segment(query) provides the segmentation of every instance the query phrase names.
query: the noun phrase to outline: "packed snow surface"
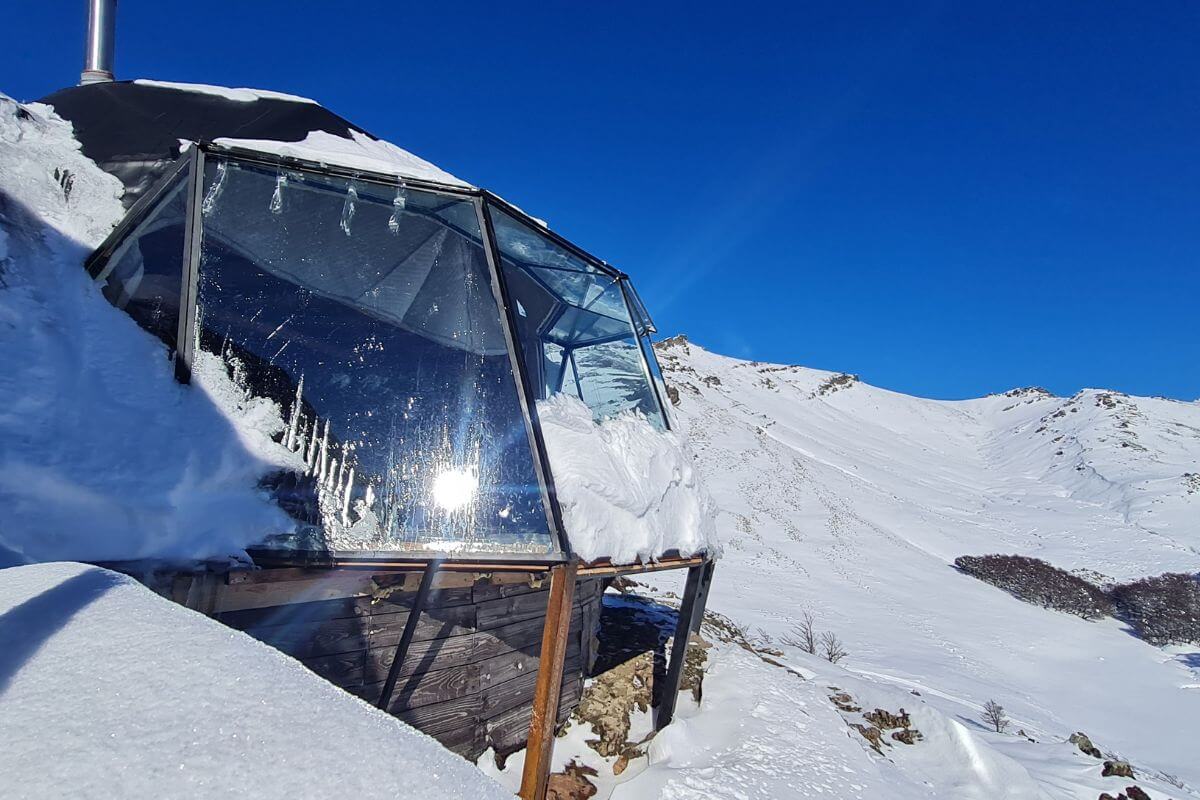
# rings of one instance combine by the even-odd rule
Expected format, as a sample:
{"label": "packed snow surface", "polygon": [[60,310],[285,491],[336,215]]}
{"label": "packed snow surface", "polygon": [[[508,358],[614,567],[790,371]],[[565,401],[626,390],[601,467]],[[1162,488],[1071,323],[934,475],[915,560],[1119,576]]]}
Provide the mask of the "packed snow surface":
{"label": "packed snow surface", "polygon": [[442,184],[469,188],[470,185],[430,163],[390,143],[353,130],[347,130],[349,138],[322,131],[310,132],[304,140],[297,142],[228,138],[217,138],[214,144],[232,147],[242,147],[278,155],[355,169],[429,181]]}
{"label": "packed snow surface", "polygon": [[238,102],[251,102],[261,99],[270,99],[309,104],[316,104],[315,100],[295,95],[267,90],[247,88],[233,88],[201,84],[172,82],[144,79],[133,80],[135,84],[211,95]]}
{"label": "packed snow surface", "polygon": [[123,215],[120,183],[82,155],[69,125],[43,105],[22,106],[0,94],[0,366],[0,562],[166,558],[220,558],[239,555],[247,545],[292,527],[286,516],[254,487],[270,469],[210,398],[175,382],[164,346],[100,296],[81,264]]}
{"label": "packed snow surface", "polygon": [[537,406],[564,523],[573,549],[586,562],[606,557],[619,564],[653,560],[674,549],[686,557],[705,550],[716,555],[718,549],[713,520],[715,510],[683,441],[676,433],[656,431],[642,415],[627,411],[595,422],[590,408],[576,397],[559,393]]}
{"label": "packed snow surface", "polygon": [[432,739],[326,682],[278,651],[156,595],[126,576],[76,563],[49,563],[0,570],[0,757],[0,794],[7,798],[311,797],[445,798],[484,799],[512,796]]}

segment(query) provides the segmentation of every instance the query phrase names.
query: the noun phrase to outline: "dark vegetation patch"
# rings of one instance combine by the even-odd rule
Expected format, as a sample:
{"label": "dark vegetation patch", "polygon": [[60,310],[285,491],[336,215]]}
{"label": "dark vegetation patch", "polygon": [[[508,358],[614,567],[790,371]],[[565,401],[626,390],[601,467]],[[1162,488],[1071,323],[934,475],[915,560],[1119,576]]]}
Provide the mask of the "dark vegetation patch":
{"label": "dark vegetation patch", "polygon": [[1027,602],[1089,619],[1096,619],[1113,614],[1113,605],[1103,590],[1083,579],[1039,559],[1022,556],[993,554],[981,556],[961,556],[955,560],[955,566],[961,571],[1006,591],[1018,598]]}
{"label": "dark vegetation patch", "polygon": [[1004,590],[1026,602],[1089,619],[1111,616],[1126,622],[1137,636],[1156,646],[1175,644],[1200,644],[1200,576],[1181,573],[1168,573],[1102,588],[1078,575],[1058,568],[1042,560],[1023,556],[994,554],[981,556],[961,556],[955,560],[955,567],[963,572]]}
{"label": "dark vegetation patch", "polygon": [[1168,573],[1155,577],[1145,578],[1114,587],[1110,593],[1117,612],[1117,616],[1129,624],[1141,638],[1154,645],[1181,644],[1200,644],[1200,582],[1192,574]]}

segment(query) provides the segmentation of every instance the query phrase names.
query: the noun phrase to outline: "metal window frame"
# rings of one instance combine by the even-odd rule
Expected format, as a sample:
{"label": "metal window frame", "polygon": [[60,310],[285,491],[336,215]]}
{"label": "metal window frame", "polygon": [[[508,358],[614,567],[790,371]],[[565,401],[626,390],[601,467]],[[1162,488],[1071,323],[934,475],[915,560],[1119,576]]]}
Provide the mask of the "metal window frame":
{"label": "metal window frame", "polygon": [[[667,430],[672,430],[673,426],[657,382],[654,378],[650,365],[649,360],[655,357],[652,351],[648,352],[644,341],[648,336],[648,332],[639,332],[635,326],[635,339],[640,353],[644,376],[652,391],[657,405],[660,417]],[[628,281],[622,279],[621,288],[627,305],[631,308]],[[661,365],[659,369],[661,374]]]}
{"label": "metal window frame", "polygon": [[206,156],[203,148],[193,146],[189,160],[188,191],[184,246],[182,261],[180,308],[175,351],[175,377],[181,383],[190,384],[194,353],[197,336],[196,326],[198,313],[197,302],[202,239],[202,210]]}
{"label": "metal window frame", "polygon": [[551,538],[551,553],[442,552],[417,550],[355,551],[285,551],[251,548],[258,558],[277,566],[285,562],[304,567],[330,563],[367,565],[400,560],[406,562],[477,563],[551,565],[576,560],[563,520],[536,404],[536,394],[516,329],[516,310],[505,279],[491,209],[497,208],[620,284],[622,297],[641,355],[644,378],[651,387],[666,428],[672,427],[657,385],[651,374],[635,308],[644,308],[638,299],[636,307],[631,300],[629,276],[553,231],[538,220],[488,190],[356,168],[236,146],[199,141],[186,150],[164,176],[134,204],[101,245],[88,258],[85,265],[93,279],[101,280],[112,254],[185,172],[187,187],[184,248],[180,255],[181,279],[179,320],[175,344],[175,375],[181,383],[190,383],[196,341],[206,162],[211,158],[432,193],[472,202],[480,225],[480,244],[486,256],[494,298],[496,302]]}
{"label": "metal window frame", "polygon": [[484,240],[484,248],[491,276],[493,291],[499,310],[512,370],[517,386],[528,438],[533,452],[533,462],[542,490],[543,500],[552,534],[557,538],[560,552],[569,558],[572,552],[557,499],[556,489],[536,405],[536,396],[527,370],[523,348],[516,334],[515,305],[511,299],[501,265],[501,257],[496,240],[491,215],[484,197],[478,195],[474,201]]}

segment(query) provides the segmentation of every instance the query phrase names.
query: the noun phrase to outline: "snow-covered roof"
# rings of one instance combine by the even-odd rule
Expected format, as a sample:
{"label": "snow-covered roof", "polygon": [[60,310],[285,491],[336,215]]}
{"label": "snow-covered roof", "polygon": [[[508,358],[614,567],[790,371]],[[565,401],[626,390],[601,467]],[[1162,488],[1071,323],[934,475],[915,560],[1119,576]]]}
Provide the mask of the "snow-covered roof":
{"label": "snow-covered roof", "polygon": [[427,161],[373,135],[308,98],[265,90],[146,80],[96,83],[62,89],[41,100],[70,122],[86,156],[123,181],[127,190],[124,200],[127,207],[163,175],[181,152],[181,142],[210,142],[253,149],[343,167],[466,188],[470,185]]}
{"label": "snow-covered roof", "polygon": [[0,668],[0,793],[7,797],[142,798],[244,796],[280,798],[339,796],[391,798],[502,798],[511,796],[474,767],[427,736],[336,687],[273,648],[160,597],[127,576],[76,563],[49,563],[0,570],[0,648],[5,655]]}

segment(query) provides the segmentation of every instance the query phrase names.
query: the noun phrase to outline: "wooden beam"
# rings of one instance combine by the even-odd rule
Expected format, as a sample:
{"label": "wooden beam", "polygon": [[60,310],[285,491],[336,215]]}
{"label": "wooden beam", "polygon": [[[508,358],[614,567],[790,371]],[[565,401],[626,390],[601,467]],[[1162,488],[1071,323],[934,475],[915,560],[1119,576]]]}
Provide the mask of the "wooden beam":
{"label": "wooden beam", "polygon": [[567,650],[570,620],[578,565],[574,561],[552,569],[549,601],[544,625],[529,735],[519,796],[525,800],[544,800],[548,784],[564,664]]}
{"label": "wooden beam", "polygon": [[579,568],[578,573],[579,577],[612,577],[622,575],[640,574],[674,569],[689,568],[706,563],[708,557],[702,555],[685,558],[672,557],[646,563],[638,563],[623,565],[615,565],[605,560],[597,561]]}
{"label": "wooden beam", "polygon": [[655,724],[658,731],[670,724],[673,718],[690,635],[697,624],[696,619],[704,612],[700,601],[701,597],[707,597],[707,581],[712,577],[708,562],[689,568],[682,602],[673,639],[672,648],[662,689],[659,695],[659,706]]}
{"label": "wooden beam", "polygon": [[416,631],[417,625],[433,584],[439,565],[438,560],[432,560],[425,567],[413,606],[409,612],[403,632],[399,642],[384,686],[377,704],[380,709],[389,709],[394,689],[400,670]]}

